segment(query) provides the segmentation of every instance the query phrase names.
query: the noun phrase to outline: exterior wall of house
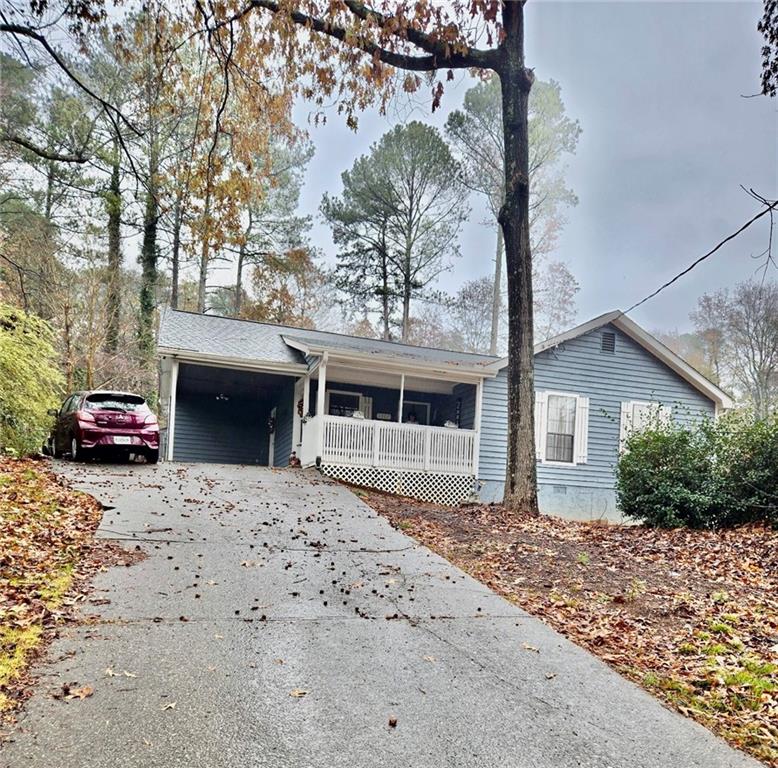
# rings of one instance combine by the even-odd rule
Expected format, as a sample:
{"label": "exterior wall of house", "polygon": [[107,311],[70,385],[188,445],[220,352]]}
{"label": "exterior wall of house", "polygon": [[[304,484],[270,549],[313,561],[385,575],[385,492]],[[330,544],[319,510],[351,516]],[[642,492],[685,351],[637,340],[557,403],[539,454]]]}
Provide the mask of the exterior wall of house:
{"label": "exterior wall of house", "polygon": [[267,428],[269,412],[266,403],[247,396],[233,397],[226,401],[218,401],[210,394],[179,392],[177,399],[173,457],[174,461],[267,465],[269,438]]}
{"label": "exterior wall of house", "polygon": [[276,422],[274,452],[274,467],[288,467],[293,441],[293,415],[295,406],[294,399],[294,380],[290,379],[286,385],[278,392],[276,403]]}
{"label": "exterior wall of house", "polygon": [[[618,455],[620,432],[621,403],[627,401],[652,401],[671,407],[674,420],[687,423],[714,414],[714,403],[626,335],[613,326],[608,325],[535,356],[535,386],[537,391],[552,391],[586,396],[590,398],[587,460],[586,464],[562,465],[538,464],[539,501],[542,512],[581,519],[601,518],[621,519],[615,503],[614,470]],[[479,463],[480,495],[485,502],[499,500],[503,493],[507,439],[507,369],[503,369],[496,379],[484,381],[482,431]],[[601,351],[602,331],[616,333],[615,351],[611,353]]]}

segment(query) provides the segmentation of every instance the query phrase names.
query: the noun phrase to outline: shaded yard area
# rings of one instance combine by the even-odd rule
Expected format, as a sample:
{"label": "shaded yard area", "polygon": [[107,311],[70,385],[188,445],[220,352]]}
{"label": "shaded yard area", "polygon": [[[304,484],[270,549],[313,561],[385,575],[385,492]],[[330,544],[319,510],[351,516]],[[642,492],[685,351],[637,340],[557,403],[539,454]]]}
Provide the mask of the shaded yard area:
{"label": "shaded yard area", "polygon": [[[16,711],[31,692],[32,679],[29,668],[64,623],[74,620],[76,606],[86,598],[86,578],[103,565],[120,561],[119,549],[107,543],[96,544],[94,533],[102,517],[102,507],[89,495],[72,490],[41,461],[0,459],[0,736],[13,721]],[[63,697],[83,697],[90,694],[90,690],[76,686],[62,691]]]}
{"label": "shaded yard area", "polygon": [[778,533],[760,526],[719,532],[667,530],[566,521],[549,517],[514,517],[498,506],[466,506],[458,510],[355,488],[360,497],[399,528],[597,656],[683,714],[692,717],[728,741],[771,766],[778,766]]}

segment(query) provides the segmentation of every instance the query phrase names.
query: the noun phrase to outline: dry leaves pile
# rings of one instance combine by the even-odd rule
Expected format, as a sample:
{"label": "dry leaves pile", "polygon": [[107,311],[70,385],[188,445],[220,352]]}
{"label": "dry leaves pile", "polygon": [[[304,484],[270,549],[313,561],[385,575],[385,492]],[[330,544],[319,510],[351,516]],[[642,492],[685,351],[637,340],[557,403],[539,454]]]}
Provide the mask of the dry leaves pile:
{"label": "dry leaves pile", "polygon": [[[62,621],[71,616],[77,597],[75,586],[81,583],[86,567],[84,559],[92,547],[94,533],[102,514],[100,506],[92,497],[71,490],[39,461],[0,459],[0,723],[11,721],[15,708],[30,692],[27,667],[45,641]],[[86,686],[72,692],[78,699],[88,695]]]}
{"label": "dry leaves pile", "polygon": [[778,532],[758,526],[714,533],[685,530],[662,530],[566,521],[548,517],[514,517],[498,506],[467,507],[456,510],[375,493],[365,493],[365,500],[400,528],[593,653],[679,711],[771,766],[778,767]]}

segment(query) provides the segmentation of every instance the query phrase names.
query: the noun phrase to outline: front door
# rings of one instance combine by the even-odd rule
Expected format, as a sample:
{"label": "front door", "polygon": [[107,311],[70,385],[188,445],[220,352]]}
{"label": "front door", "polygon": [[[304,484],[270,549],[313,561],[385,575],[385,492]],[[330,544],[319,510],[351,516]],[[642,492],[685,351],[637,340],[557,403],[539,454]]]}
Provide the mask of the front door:
{"label": "front door", "polygon": [[274,450],[275,440],[276,422],[277,408],[275,407],[271,410],[268,425],[269,438],[268,455],[268,466],[274,466]]}

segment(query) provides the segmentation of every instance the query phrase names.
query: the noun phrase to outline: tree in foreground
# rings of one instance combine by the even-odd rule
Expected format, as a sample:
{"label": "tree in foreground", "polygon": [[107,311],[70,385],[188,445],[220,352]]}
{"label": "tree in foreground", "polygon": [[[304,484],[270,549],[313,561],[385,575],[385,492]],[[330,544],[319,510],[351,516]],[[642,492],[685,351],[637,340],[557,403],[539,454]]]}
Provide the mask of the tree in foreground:
{"label": "tree in foreground", "polygon": [[450,259],[458,254],[457,234],[468,211],[458,179],[458,166],[436,128],[414,121],[387,132],[372,148],[369,155],[360,157],[351,170],[342,175],[344,191],[341,198],[324,198],[321,211],[332,227],[335,241],[343,247],[336,272],[339,287],[350,295],[355,303],[365,299],[379,299],[385,339],[389,334],[392,307],[398,306],[402,341],[410,338],[411,304],[450,264]]}

